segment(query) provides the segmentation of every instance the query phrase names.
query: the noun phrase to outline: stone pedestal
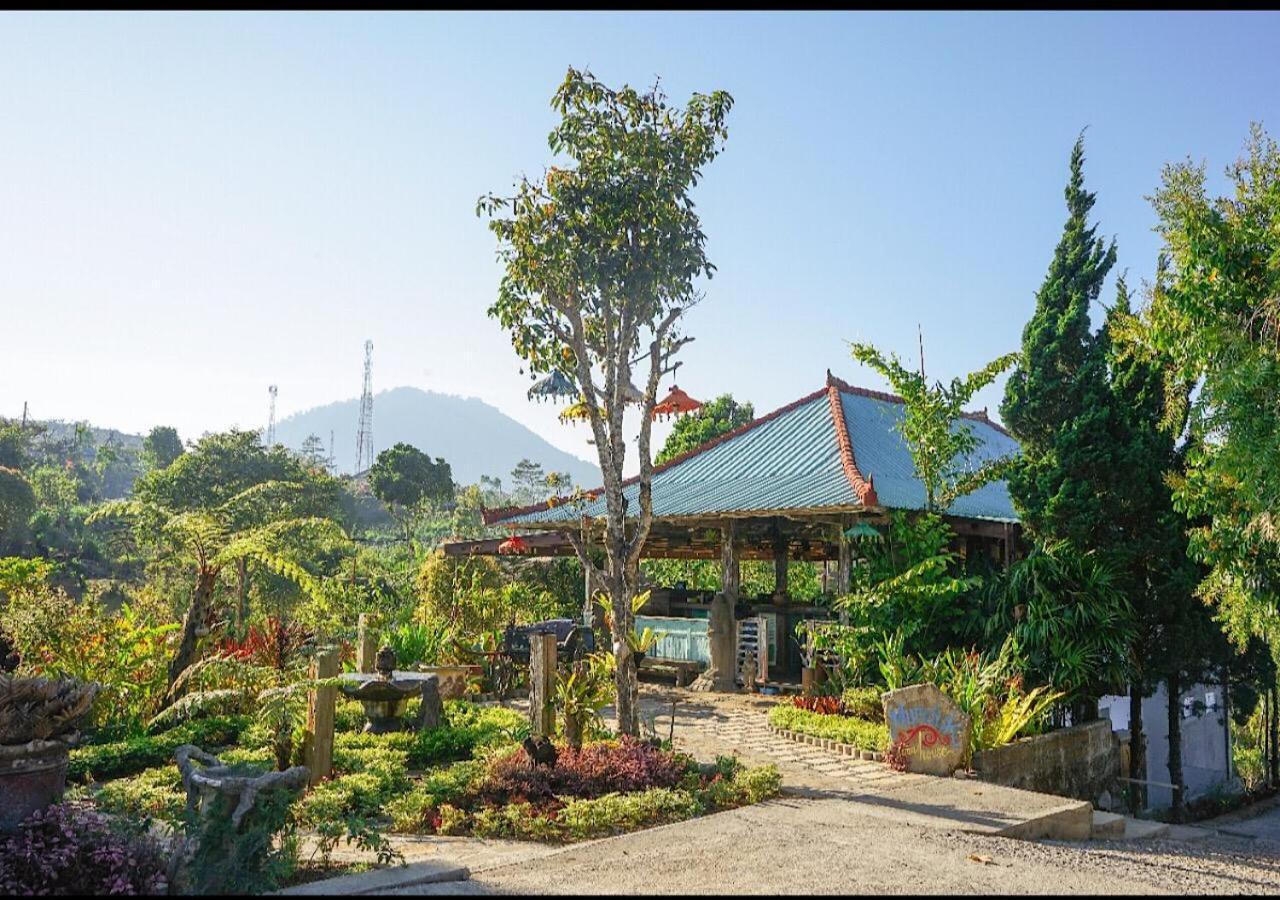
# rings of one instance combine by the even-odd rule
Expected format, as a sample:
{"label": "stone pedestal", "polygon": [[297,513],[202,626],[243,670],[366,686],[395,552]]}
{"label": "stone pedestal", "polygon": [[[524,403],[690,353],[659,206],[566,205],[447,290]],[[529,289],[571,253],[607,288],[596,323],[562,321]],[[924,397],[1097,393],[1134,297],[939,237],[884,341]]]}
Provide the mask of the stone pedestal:
{"label": "stone pedestal", "polygon": [[443,707],[439,684],[439,679],[435,676],[431,676],[422,683],[421,700],[421,705],[418,723],[418,730],[429,730],[438,728],[442,725],[443,713]]}

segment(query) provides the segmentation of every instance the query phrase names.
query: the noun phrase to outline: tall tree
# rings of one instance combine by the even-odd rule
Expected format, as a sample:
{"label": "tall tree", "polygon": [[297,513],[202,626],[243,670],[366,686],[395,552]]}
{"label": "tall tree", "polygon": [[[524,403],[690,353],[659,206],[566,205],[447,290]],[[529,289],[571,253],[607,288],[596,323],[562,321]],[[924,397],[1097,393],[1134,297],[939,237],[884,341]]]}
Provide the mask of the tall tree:
{"label": "tall tree", "polygon": [[1174,481],[1175,503],[1191,520],[1190,551],[1209,568],[1197,591],[1216,605],[1234,641],[1243,645],[1251,633],[1280,648],[1280,437],[1280,243],[1280,147],[1256,124],[1241,158],[1226,172],[1234,187],[1231,197],[1209,197],[1203,167],[1187,163],[1166,167],[1161,187],[1153,198],[1164,246],[1162,260],[1148,306],[1143,312],[1139,337],[1172,360],[1174,376],[1199,388],[1190,399],[1174,395],[1170,419],[1186,415],[1190,441],[1185,476]]}
{"label": "tall tree", "polygon": [[388,505],[405,530],[406,541],[412,549],[413,526],[418,516],[427,506],[444,503],[453,497],[452,467],[442,458],[431,459],[429,455],[411,445],[401,442],[379,453],[368,474],[370,488],[376,497]]}
{"label": "tall tree", "polygon": [[1035,310],[1024,329],[1021,355],[1007,382],[1001,413],[1005,424],[1021,444],[1021,456],[1008,475],[1010,493],[1026,531],[1044,544],[1063,540],[1083,552],[1108,545],[1108,498],[1103,480],[1114,466],[1114,417],[1109,395],[1106,347],[1091,331],[1089,311],[1116,259],[1115,245],[1097,236],[1097,227],[1088,221],[1096,196],[1084,188],[1082,134],[1071,153],[1069,181],[1065,191],[1068,217],[1045,280],[1037,294]]}
{"label": "tall tree", "polygon": [[[511,333],[513,347],[535,373],[558,371],[576,383],[586,408],[602,474],[605,508],[603,568],[595,565],[582,538],[574,537],[582,565],[593,567],[613,611],[618,731],[635,735],[639,731],[637,667],[626,638],[634,624],[630,598],[638,591],[640,554],[652,522],[651,422],[660,378],[676,369],[676,352],[690,339],[681,333],[681,317],[700,299],[694,280],[714,273],[690,192],[727,137],[725,121],[733,102],[728,93],[694,94],[683,109],[670,107],[658,86],[642,92],[628,86],[613,91],[590,74],[570,69],[551,103],[562,119],[549,136],[551,152],[563,155],[569,164],[550,168],[541,180],[519,179],[513,197],[481,197],[477,212],[489,215],[504,270],[497,300],[488,312]],[[638,440],[639,485],[630,509],[624,497],[623,476],[627,446],[623,420],[634,367],[645,369]]]}
{"label": "tall tree", "polygon": [[750,402],[740,403],[730,394],[725,393],[704,404],[701,408],[678,419],[675,423],[655,461],[658,465],[696,448],[753,420],[754,408]]}
{"label": "tall tree", "polygon": [[167,426],[154,426],[144,439],[141,456],[146,469],[163,469],[183,454],[184,448],[175,428]]}
{"label": "tall tree", "polygon": [[300,448],[300,456],[307,465],[315,469],[327,468],[328,462],[328,455],[322,439],[319,435],[312,433],[305,438]]}

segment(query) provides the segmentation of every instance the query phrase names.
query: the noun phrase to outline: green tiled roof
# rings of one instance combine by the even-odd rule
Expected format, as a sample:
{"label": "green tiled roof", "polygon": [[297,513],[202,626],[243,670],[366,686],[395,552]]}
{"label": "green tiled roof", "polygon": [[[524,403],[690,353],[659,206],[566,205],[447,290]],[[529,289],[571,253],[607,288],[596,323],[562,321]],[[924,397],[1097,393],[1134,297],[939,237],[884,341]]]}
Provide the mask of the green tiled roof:
{"label": "green tiled roof", "polygon": [[[853,511],[874,507],[922,509],[925,490],[914,474],[908,450],[896,426],[904,413],[900,398],[856,388],[828,376],[828,386],[656,468],[653,480],[654,515],[658,518],[681,518],[733,513],[743,515],[805,510]],[[604,517],[604,498],[598,494],[588,502],[486,512],[486,522],[521,527],[546,527],[577,522],[581,516]],[[957,501],[948,512],[962,517],[1017,522],[1005,484],[997,481]],[[970,427],[980,443],[974,462],[1017,453],[1017,442],[983,416],[973,414],[955,427]],[[633,478],[623,491],[631,510],[638,505],[638,487]]]}

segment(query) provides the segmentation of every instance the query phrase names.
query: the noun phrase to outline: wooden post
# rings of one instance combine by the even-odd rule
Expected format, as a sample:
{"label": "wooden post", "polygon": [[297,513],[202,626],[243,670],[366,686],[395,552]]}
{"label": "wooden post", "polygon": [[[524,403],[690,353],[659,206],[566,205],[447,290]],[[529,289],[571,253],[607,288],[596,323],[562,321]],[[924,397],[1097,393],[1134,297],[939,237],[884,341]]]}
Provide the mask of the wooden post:
{"label": "wooden post", "polygon": [[557,643],[555,633],[530,634],[530,676],[529,711],[532,736],[552,736],[555,729],[554,707],[553,702],[557,676],[556,657]]}
{"label": "wooden post", "polygon": [[788,541],[782,533],[779,525],[775,522],[773,543],[774,553],[775,587],[774,598],[776,602],[786,597],[788,593],[788,561],[789,550]]}
{"label": "wooden post", "polygon": [[839,540],[839,553],[836,578],[835,592],[837,596],[847,595],[850,589],[852,572],[853,556],[851,540],[840,533]]}
{"label": "wooden post", "polygon": [[370,632],[371,616],[366,613],[361,613],[358,618],[357,659],[357,668],[360,673],[373,673],[375,669],[376,647],[376,641]]}
{"label": "wooden post", "polygon": [[[310,773],[310,782],[313,786],[332,773],[336,697],[337,687],[323,687],[310,691],[306,729],[304,733],[304,759]],[[326,647],[318,651],[311,665],[311,679],[335,678],[339,673],[339,650],[333,647]]]}
{"label": "wooden post", "polygon": [[[853,557],[852,541],[843,534],[844,525],[843,521],[837,536],[838,542],[838,557],[834,593],[838,597],[846,596],[850,592],[852,575]],[[849,613],[844,609],[840,609],[838,617],[840,624],[847,625],[849,620]]]}
{"label": "wooden post", "polygon": [[737,660],[737,632],[735,620],[735,610],[739,597],[741,574],[736,520],[728,520],[721,528],[721,591],[713,599],[709,613],[709,639],[711,659],[712,686],[715,690],[731,692],[736,690]]}
{"label": "wooden post", "polygon": [[730,604],[735,604],[739,598],[741,575],[739,555],[739,549],[736,542],[737,538],[737,524],[735,520],[728,520],[721,528],[721,592],[730,599]]}

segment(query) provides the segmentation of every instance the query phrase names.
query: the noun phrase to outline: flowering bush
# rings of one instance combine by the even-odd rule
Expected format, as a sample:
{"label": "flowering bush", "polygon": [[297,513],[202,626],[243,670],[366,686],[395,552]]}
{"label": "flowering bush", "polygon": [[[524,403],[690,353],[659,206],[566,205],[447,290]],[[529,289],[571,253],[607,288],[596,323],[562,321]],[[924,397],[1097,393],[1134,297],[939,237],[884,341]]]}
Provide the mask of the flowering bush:
{"label": "flowering bush", "polygon": [[792,704],[799,709],[824,715],[849,715],[839,697],[831,696],[810,696],[798,695],[792,698]]}
{"label": "flowering bush", "polygon": [[73,895],[112,895],[164,894],[167,888],[163,855],[155,842],[146,838],[127,835],[111,826],[105,817],[86,808],[69,803],[52,806],[29,817],[21,826],[17,834],[0,843],[0,893],[31,896],[38,894]]}
{"label": "flowering bush", "polygon": [[312,631],[297,623],[287,623],[275,617],[268,617],[262,627],[250,626],[245,636],[240,639],[226,638],[219,645],[219,654],[256,665],[270,667],[282,671],[292,667],[300,658],[301,651],[313,640]]}

